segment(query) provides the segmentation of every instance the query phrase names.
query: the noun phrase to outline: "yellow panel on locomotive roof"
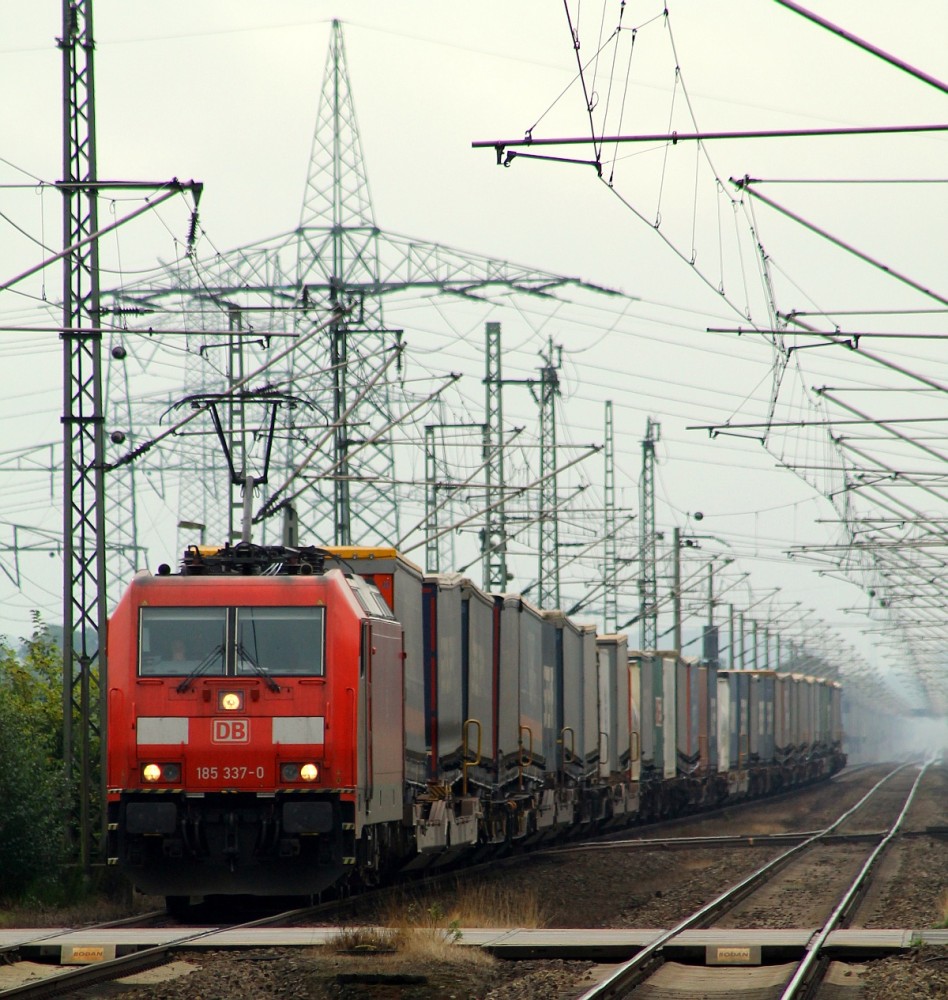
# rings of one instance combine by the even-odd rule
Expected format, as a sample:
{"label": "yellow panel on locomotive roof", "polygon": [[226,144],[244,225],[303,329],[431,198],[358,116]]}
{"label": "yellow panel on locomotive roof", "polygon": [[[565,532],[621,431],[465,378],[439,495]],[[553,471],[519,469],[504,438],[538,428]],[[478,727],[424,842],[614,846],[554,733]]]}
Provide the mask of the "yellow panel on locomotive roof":
{"label": "yellow panel on locomotive roof", "polygon": [[380,562],[391,561],[416,570],[419,574],[423,574],[423,569],[392,546],[338,546],[330,545],[321,547],[333,557],[340,560],[354,562],[363,560]]}
{"label": "yellow panel on locomotive roof", "polygon": [[191,545],[187,546],[187,551],[191,552],[195,551],[202,557],[216,556],[224,550],[224,546],[219,544],[200,544],[198,545]]}
{"label": "yellow panel on locomotive roof", "polygon": [[397,550],[393,547],[353,546],[354,545],[342,546],[329,545],[322,547],[328,552],[343,559],[389,559],[398,556]]}

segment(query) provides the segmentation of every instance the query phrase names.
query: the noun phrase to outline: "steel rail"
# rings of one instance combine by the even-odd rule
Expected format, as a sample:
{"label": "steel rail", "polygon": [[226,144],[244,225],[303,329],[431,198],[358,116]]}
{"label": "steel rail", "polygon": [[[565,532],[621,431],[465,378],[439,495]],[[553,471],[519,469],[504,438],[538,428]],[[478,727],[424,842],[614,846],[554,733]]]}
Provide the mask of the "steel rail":
{"label": "steel rail", "polygon": [[94,924],[80,928],[50,928],[48,932],[31,939],[22,941],[9,945],[0,946],[0,961],[5,961],[4,957],[24,947],[32,946],[64,934],[126,926],[140,923],[145,924],[152,920],[166,916],[165,910],[155,910],[136,914],[131,916]]}
{"label": "steel rail", "polygon": [[[789,843],[794,844],[822,835],[824,831],[807,831],[760,834],[711,835],[688,837],[664,838],[628,838],[551,848],[545,853],[555,855],[608,851],[616,849],[637,850],[686,850],[717,846],[735,846],[762,847]],[[827,835],[823,837],[824,843],[850,843],[862,841],[877,840],[886,834],[885,830],[860,833]]]}
{"label": "steel rail", "polygon": [[186,935],[163,944],[136,951],[124,956],[81,967],[65,972],[55,973],[40,980],[26,983],[1,991],[0,998],[23,998],[28,997],[32,1000],[72,993],[77,990],[111,980],[161,964],[172,949],[204,936],[218,932],[221,928],[214,928],[195,934]]}
{"label": "steel rail", "polygon": [[[650,838],[665,843],[677,839],[671,835],[674,830],[688,826],[699,820],[704,821],[727,815],[733,817],[762,804],[771,805],[786,802],[802,796],[821,784],[832,781],[839,784],[852,780],[863,771],[878,768],[878,764],[862,763],[847,766],[844,770],[830,777],[823,777],[758,797],[723,803],[705,812],[664,819],[646,821],[640,824],[628,824],[653,833],[669,830],[669,836]],[[593,834],[587,838],[565,845],[538,845],[530,851],[529,857],[540,857],[573,849],[596,848],[599,844],[606,848],[625,839],[635,842],[629,830],[618,827]],[[821,831],[800,831],[798,836],[807,837]],[[495,859],[501,863],[506,859]]]}
{"label": "steel rail", "polygon": [[809,989],[809,978],[822,957],[822,952],[828,938],[845,917],[849,916],[876,863],[898,832],[913,802],[920,783],[931,764],[930,759],[921,769],[918,774],[901,812],[886,835],[872,852],[850,886],[845,892],[828,920],[807,945],[807,951],[781,995],[779,1000],[793,1000],[803,995],[803,991]]}
{"label": "steel rail", "polygon": [[642,973],[643,968],[655,958],[664,945],[679,934],[718,914],[743,897],[755,886],[766,879],[788,863],[790,859],[834,831],[844,822],[865,805],[884,783],[910,765],[902,764],[881,779],[853,806],[837,818],[832,824],[770,861],[675,925],[657,936],[631,959],[619,966],[605,979],[582,994],[577,1000],[615,1000],[631,987],[633,979]]}
{"label": "steel rail", "polygon": [[[126,955],[49,976],[41,980],[31,982],[0,991],[0,998],[7,1000],[27,997],[31,1000],[70,994],[77,990],[128,975],[135,972],[162,964],[171,952],[186,944],[221,932],[225,928],[217,926],[188,933],[161,944],[138,950]],[[280,922],[311,914],[316,907],[304,907],[243,923],[228,926],[226,930],[241,930]],[[59,936],[64,932],[61,930],[34,940],[42,941]],[[34,942],[19,942],[13,951]],[[113,925],[130,921],[115,921],[97,927]]]}

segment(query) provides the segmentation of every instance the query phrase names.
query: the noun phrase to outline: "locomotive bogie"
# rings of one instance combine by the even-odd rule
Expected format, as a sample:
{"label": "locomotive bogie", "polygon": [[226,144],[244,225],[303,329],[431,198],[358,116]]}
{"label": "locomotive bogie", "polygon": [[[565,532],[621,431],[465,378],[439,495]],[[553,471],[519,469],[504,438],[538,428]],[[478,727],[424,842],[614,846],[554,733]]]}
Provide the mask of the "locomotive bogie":
{"label": "locomotive bogie", "polygon": [[238,792],[177,797],[156,802],[128,793],[110,805],[110,819],[119,832],[115,844],[117,856],[141,892],[166,896],[245,893],[289,895],[320,892],[346,875],[346,859],[354,853],[352,835],[346,831],[346,808],[337,798],[311,802],[289,796],[278,798]]}

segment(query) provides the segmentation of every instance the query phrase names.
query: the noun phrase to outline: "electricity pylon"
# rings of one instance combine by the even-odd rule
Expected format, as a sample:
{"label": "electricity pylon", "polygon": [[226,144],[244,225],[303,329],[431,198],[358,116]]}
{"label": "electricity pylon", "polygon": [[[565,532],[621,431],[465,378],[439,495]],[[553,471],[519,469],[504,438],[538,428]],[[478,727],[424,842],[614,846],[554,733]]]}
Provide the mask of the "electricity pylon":
{"label": "electricity pylon", "polygon": [[[393,399],[406,397],[395,376],[374,380],[382,350],[400,342],[400,332],[385,327],[382,297],[423,289],[447,295],[484,298],[497,289],[550,296],[559,286],[584,284],[574,279],[384,231],[375,223],[346,61],[341,24],[333,22],[299,227],[289,232],[202,260],[192,257],[164,268],[158,280],[128,285],[109,294],[114,309],[145,316],[150,330],[185,326],[196,333],[185,340],[188,392],[226,391],[236,356],[228,345],[234,338],[234,315],[242,317],[237,340],[245,354],[244,370],[252,371],[286,348],[288,335],[300,337],[300,346],[263,377],[272,388],[291,386],[303,404],[282,410],[280,432],[287,471],[297,469],[329,427],[332,441],[320,453],[321,465],[308,471],[311,487],[294,502],[301,536],[326,542],[393,544],[399,536],[398,490],[394,486]],[[174,465],[196,470],[182,481],[179,523],[203,525],[208,541],[222,541],[229,530],[221,521],[221,508],[208,489],[211,480],[227,481],[216,442],[207,433],[175,440],[180,458]],[[262,496],[258,514],[279,512],[279,468],[272,471],[269,496]],[[320,335],[307,337],[334,310],[344,310]],[[256,434],[248,416],[244,452],[250,451]],[[232,364],[222,374],[221,352],[227,352]],[[232,452],[240,453],[241,441],[233,441]]]}

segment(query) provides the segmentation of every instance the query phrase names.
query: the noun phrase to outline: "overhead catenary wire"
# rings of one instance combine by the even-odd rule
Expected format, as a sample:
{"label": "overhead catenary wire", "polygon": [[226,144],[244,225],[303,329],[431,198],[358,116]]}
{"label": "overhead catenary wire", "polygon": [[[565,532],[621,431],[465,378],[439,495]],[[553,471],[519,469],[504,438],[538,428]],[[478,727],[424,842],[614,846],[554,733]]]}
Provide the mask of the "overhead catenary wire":
{"label": "overhead catenary wire", "polygon": [[948,94],[948,84],[924,72],[902,60],[851,33],[839,26],[819,16],[790,0],[776,0],[777,3],[801,15],[811,21],[852,43],[856,46],[944,93]]}

